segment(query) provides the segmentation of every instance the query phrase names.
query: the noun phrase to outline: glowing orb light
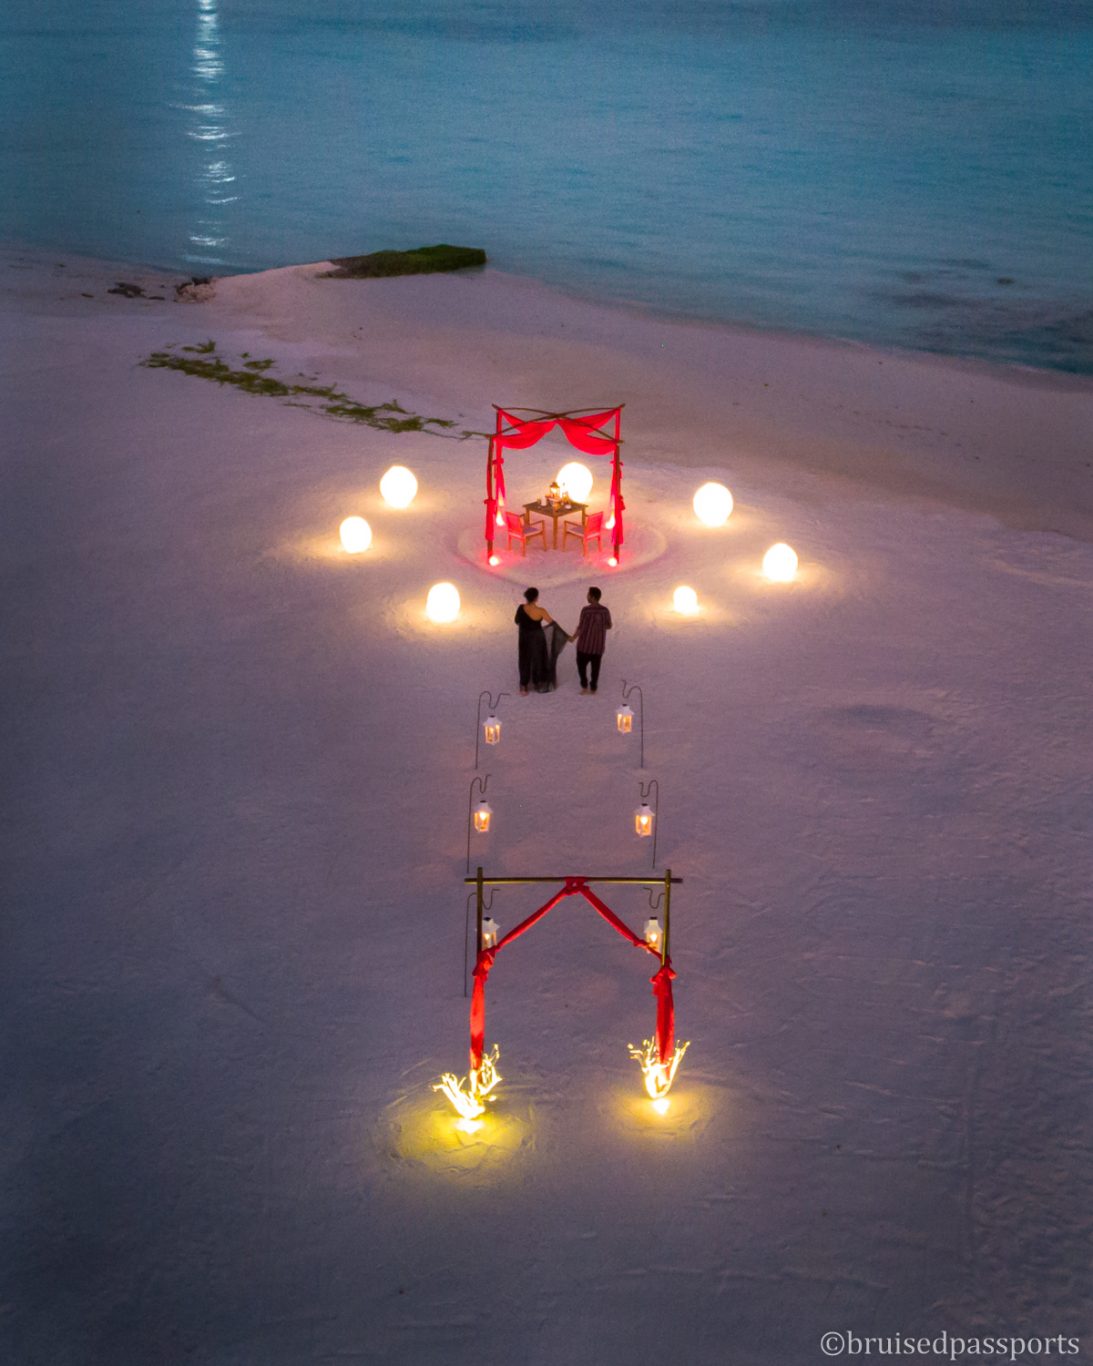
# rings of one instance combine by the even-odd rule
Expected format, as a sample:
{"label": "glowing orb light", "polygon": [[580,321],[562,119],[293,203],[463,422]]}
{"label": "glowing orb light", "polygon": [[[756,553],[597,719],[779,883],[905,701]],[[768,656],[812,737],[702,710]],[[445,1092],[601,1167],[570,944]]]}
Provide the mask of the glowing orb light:
{"label": "glowing orb light", "polygon": [[718,527],[725,524],[733,510],[734,502],[731,492],[726,486],[716,482],[708,482],[700,487],[694,495],[693,506],[695,514],[704,525],[711,527]]}
{"label": "glowing orb light", "polygon": [[500,557],[495,554],[490,556],[488,562],[491,567],[497,567],[500,563]]}
{"label": "glowing orb light", "polygon": [[459,592],[455,585],[449,582],[442,582],[433,585],[428,592],[425,611],[427,616],[431,621],[443,624],[455,621],[459,617],[461,604]]}
{"label": "glowing orb light", "polygon": [[586,502],[591,494],[594,480],[591,471],[581,463],[576,461],[565,464],[559,471],[556,478],[557,483],[575,502]]}
{"label": "glowing orb light", "polygon": [[418,490],[418,482],[412,471],[403,466],[396,465],[389,468],[381,479],[379,485],[381,494],[388,505],[400,509],[407,508],[412,502]]}
{"label": "glowing orb light", "polygon": [[798,566],[798,555],[788,544],[778,543],[767,549],[762,562],[762,574],[773,582],[790,582],[796,577]]}
{"label": "glowing orb light", "polygon": [[372,529],[366,520],[359,516],[351,516],[342,521],[339,529],[339,533],[342,545],[348,554],[356,554],[368,550],[372,542]]}
{"label": "glowing orb light", "polygon": [[618,563],[618,559],[614,556],[610,556],[607,561],[607,564],[612,567],[617,567]]}
{"label": "glowing orb light", "polygon": [[673,599],[674,610],[681,615],[693,615],[697,613],[699,606],[697,592],[692,588],[682,584],[674,590]]}

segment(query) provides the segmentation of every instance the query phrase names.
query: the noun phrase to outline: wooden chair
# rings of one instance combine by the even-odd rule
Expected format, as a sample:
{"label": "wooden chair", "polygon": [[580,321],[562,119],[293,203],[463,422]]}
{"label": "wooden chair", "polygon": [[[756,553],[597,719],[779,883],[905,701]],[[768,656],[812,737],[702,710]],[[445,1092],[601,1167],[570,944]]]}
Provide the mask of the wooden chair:
{"label": "wooden chair", "polygon": [[567,521],[563,523],[563,550],[571,535],[581,540],[582,546],[582,555],[587,556],[588,546],[591,541],[595,540],[602,551],[602,541],[604,513],[600,511],[588,515],[580,524]]}
{"label": "wooden chair", "polygon": [[504,515],[509,547],[511,550],[514,536],[520,542],[522,549],[522,555],[526,558],[527,541],[536,537],[542,538],[543,548],[546,549],[545,524],[541,521],[533,526],[530,522],[525,523],[517,513],[505,510]]}

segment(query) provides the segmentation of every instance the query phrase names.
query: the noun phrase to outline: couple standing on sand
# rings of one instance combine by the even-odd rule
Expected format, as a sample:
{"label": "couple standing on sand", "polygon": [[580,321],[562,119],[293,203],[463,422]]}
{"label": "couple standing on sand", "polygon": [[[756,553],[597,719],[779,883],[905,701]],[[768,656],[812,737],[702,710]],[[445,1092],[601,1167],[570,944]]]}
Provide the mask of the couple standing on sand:
{"label": "couple standing on sand", "polygon": [[524,593],[525,602],[517,607],[514,619],[519,629],[519,661],[520,693],[525,696],[533,686],[537,692],[550,692],[556,685],[557,660],[566,643],[575,641],[577,645],[577,664],[582,694],[596,693],[607,631],[613,627],[610,612],[601,602],[601,589],[590,586],[587,595],[587,605],[582,609],[576,633],[570,635],[554,621],[547,610],[538,604],[539,590],[531,586]]}

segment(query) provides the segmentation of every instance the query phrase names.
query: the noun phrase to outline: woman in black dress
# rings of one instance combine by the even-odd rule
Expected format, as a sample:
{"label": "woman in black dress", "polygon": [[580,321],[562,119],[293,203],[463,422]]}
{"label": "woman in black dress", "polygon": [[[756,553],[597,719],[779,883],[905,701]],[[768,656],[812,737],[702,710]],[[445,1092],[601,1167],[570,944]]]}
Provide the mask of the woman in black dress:
{"label": "woman in black dress", "polygon": [[538,605],[539,589],[530,586],[524,593],[525,602],[517,607],[514,619],[519,629],[519,644],[518,657],[521,695],[526,695],[532,686],[538,691],[548,691],[551,685],[551,665],[543,625],[552,624],[552,618],[545,608]]}

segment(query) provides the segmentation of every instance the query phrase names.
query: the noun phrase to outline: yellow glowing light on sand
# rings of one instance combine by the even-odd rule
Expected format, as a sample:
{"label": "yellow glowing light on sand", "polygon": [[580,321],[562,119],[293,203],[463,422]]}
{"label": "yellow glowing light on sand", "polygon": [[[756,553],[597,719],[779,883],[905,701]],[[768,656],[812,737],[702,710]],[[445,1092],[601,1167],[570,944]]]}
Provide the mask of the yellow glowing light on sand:
{"label": "yellow glowing light on sand", "polygon": [[372,531],[367,521],[359,516],[351,516],[342,521],[339,530],[339,534],[343,548],[350,554],[360,553],[368,550],[372,542]]}
{"label": "yellow glowing light on sand", "polygon": [[762,560],[762,573],[772,582],[790,582],[796,577],[798,566],[798,555],[787,543],[776,543],[767,550]]}
{"label": "yellow glowing light on sand", "polygon": [[673,591],[673,606],[675,611],[682,615],[695,615],[699,609],[698,597],[696,591],[691,587],[682,584]]}
{"label": "yellow glowing light on sand", "polygon": [[630,1056],[636,1060],[641,1068],[647,1093],[654,1102],[664,1101],[673,1083],[681,1061],[689,1045],[689,1041],[676,1046],[672,1056],[667,1063],[662,1063],[659,1058],[659,1053],[654,1039],[646,1039],[641,1049],[631,1044],[627,1046]]}
{"label": "yellow glowing light on sand", "polygon": [[697,490],[693,498],[693,509],[698,519],[705,525],[711,527],[718,527],[725,524],[732,512],[734,504],[730,490],[722,484],[715,482],[708,482]]}
{"label": "yellow glowing light on sand", "polygon": [[558,471],[556,482],[576,502],[587,502],[593,487],[593,476],[590,470],[580,462],[573,461],[566,464]]}
{"label": "yellow glowing light on sand", "polygon": [[495,554],[490,556],[488,562],[491,567],[495,567],[501,564],[500,557]]}
{"label": "yellow glowing light on sand", "polygon": [[428,592],[425,610],[427,616],[431,621],[442,624],[454,622],[460,614],[460,595],[455,585],[449,582],[442,582],[433,585]]}
{"label": "yellow glowing light on sand", "polygon": [[379,485],[381,494],[388,505],[400,509],[407,508],[412,502],[418,491],[418,482],[412,471],[403,466],[396,465],[389,468],[381,479]]}
{"label": "yellow glowing light on sand", "polygon": [[652,1107],[656,1113],[663,1116],[669,1111],[670,1103],[666,1096],[652,1101]]}
{"label": "yellow glowing light on sand", "polygon": [[[455,1121],[455,1127],[462,1132],[472,1134],[478,1132],[483,1126],[484,1121],[480,1119],[475,1119],[461,1118]],[[655,1109],[656,1103],[653,1104]]]}
{"label": "yellow glowing light on sand", "polygon": [[458,1079],[454,1073],[444,1073],[439,1082],[433,1084],[432,1089],[445,1095],[464,1122],[477,1120],[485,1111],[485,1102],[502,1079],[497,1069],[499,1054],[499,1045],[494,1045],[491,1051],[484,1055],[480,1069],[470,1069],[466,1077]]}

